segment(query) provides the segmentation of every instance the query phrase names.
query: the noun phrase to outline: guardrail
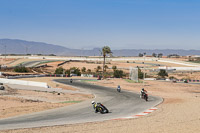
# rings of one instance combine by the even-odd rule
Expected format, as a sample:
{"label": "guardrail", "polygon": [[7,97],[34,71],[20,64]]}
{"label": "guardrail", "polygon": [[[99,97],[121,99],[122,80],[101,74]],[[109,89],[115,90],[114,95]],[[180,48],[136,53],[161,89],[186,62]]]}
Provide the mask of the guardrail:
{"label": "guardrail", "polygon": [[183,79],[174,79],[170,81],[176,81],[185,82],[183,81],[192,82],[200,82],[200,80],[189,80],[185,79],[187,80]]}
{"label": "guardrail", "polygon": [[0,78],[0,82],[3,83],[12,84],[23,85],[34,86],[48,88],[48,87],[47,83],[42,82],[28,81],[22,80],[8,79]]}

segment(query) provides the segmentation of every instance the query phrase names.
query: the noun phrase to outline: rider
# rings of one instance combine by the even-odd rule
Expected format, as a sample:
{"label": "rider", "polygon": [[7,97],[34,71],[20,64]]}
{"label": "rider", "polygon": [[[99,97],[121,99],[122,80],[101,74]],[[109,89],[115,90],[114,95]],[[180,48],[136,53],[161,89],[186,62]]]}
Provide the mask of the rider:
{"label": "rider", "polygon": [[121,88],[119,84],[118,87],[119,88]]}
{"label": "rider", "polygon": [[117,90],[120,91],[121,89],[120,85],[118,85]]}
{"label": "rider", "polygon": [[96,114],[98,112],[103,113],[108,113],[109,111],[104,105],[99,102],[97,103],[94,101],[91,102],[95,111]]}
{"label": "rider", "polygon": [[97,107],[98,105],[99,104],[94,101],[91,102],[95,111],[96,114],[98,111]]}
{"label": "rider", "polygon": [[143,88],[141,90],[141,97],[145,96],[143,95],[147,93],[147,91]]}

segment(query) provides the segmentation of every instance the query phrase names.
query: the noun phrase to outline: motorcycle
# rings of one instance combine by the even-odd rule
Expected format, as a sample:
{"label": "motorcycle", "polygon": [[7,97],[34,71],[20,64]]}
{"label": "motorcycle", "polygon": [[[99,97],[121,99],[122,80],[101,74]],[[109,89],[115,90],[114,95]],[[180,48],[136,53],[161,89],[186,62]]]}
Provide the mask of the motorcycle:
{"label": "motorcycle", "polygon": [[119,85],[117,88],[118,93],[119,92],[121,92],[121,87]]}
{"label": "motorcycle", "polygon": [[148,94],[146,93],[144,93],[139,97],[146,100],[144,101],[148,101]]}
{"label": "motorcycle", "polygon": [[143,96],[143,97],[147,102],[148,100],[148,94],[146,92]]}
{"label": "motorcycle", "polygon": [[96,108],[96,113],[99,112],[102,114],[110,112],[109,111],[103,104],[99,103],[97,103]]}

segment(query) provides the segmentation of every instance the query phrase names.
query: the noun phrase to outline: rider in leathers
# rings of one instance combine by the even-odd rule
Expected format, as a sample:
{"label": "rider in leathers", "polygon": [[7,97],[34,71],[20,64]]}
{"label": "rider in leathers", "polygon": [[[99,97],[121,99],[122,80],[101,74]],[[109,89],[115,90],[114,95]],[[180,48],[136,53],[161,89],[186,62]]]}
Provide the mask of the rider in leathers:
{"label": "rider in leathers", "polygon": [[98,108],[100,104],[101,103],[97,103],[94,101],[92,101],[93,108],[94,108],[96,114],[98,112]]}

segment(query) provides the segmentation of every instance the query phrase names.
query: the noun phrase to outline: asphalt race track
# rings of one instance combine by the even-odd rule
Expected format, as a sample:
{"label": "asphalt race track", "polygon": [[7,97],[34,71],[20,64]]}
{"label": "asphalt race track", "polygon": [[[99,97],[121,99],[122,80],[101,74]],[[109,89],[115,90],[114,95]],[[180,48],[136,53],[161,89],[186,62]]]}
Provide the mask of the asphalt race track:
{"label": "asphalt race track", "polygon": [[25,62],[21,64],[17,65],[20,66],[21,65],[27,67],[32,67],[42,62],[45,62],[42,60],[38,60],[40,61],[31,61]]}
{"label": "asphalt race track", "polygon": [[[89,122],[109,120],[118,118],[127,117],[132,115],[137,114],[157,105],[162,102],[162,98],[153,96],[149,96],[149,101],[147,102],[143,99],[139,99],[139,93],[133,93],[122,89],[122,92],[117,92],[116,89],[93,85],[87,83],[81,82],[78,80],[73,80],[73,83],[71,83],[66,79],[59,79],[55,81],[71,85],[80,88],[81,91],[86,91],[95,95],[95,99],[91,99],[83,102],[68,106],[41,112],[24,115],[0,120],[0,130],[10,129],[29,128],[34,127],[51,126],[56,125],[71,124]],[[95,113],[92,107],[91,102],[93,100],[103,103],[108,109],[111,113],[105,114]]]}

